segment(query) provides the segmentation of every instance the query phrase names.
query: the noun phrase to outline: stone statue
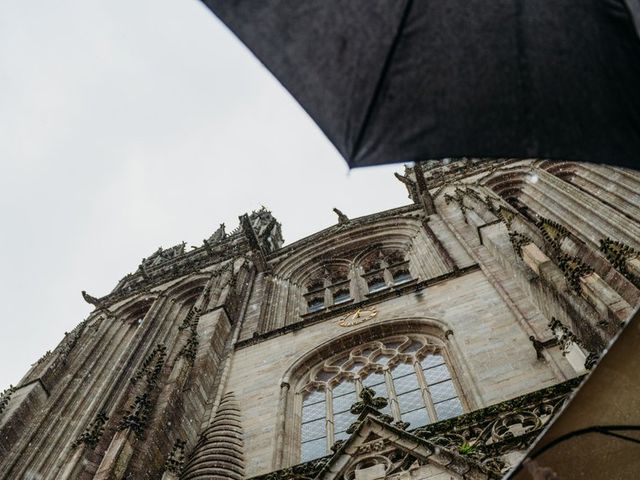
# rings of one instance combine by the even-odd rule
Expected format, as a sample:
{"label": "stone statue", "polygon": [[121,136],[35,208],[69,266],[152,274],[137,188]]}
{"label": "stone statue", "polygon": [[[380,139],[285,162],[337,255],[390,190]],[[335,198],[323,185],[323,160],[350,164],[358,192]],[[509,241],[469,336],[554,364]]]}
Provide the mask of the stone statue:
{"label": "stone statue", "polygon": [[349,218],[342,212],[337,208],[333,208],[333,210],[338,216],[338,223],[341,224],[345,224],[349,222]]}
{"label": "stone statue", "polygon": [[217,242],[226,238],[225,224],[221,223],[219,228],[212,234],[208,240],[208,242]]}

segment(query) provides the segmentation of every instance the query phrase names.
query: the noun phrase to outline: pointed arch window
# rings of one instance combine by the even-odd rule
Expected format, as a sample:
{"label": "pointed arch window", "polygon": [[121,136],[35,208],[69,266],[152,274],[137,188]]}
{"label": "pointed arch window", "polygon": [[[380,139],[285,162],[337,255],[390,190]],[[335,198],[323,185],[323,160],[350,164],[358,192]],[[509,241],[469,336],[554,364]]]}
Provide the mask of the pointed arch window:
{"label": "pointed arch window", "polygon": [[324,309],[330,306],[346,303],[352,300],[352,296],[350,286],[349,269],[341,265],[339,266],[328,266],[323,268],[322,272],[308,282],[305,297],[307,308],[307,313],[313,313]]}
{"label": "pointed arch window", "polygon": [[299,392],[302,396],[302,405],[300,435],[300,461],[304,462],[328,454],[334,442],[348,437],[346,430],[357,417],[350,412],[350,407],[355,403],[363,387],[370,387],[379,395],[389,399],[389,403],[382,411],[390,415],[397,421],[409,422],[412,429],[437,421],[461,415],[464,409],[457,386],[443,351],[422,335],[403,335],[370,342],[334,356],[310,371]]}
{"label": "pointed arch window", "polygon": [[405,254],[398,250],[375,250],[369,254],[362,260],[361,265],[364,272],[363,276],[367,285],[369,294],[375,293],[384,290],[389,287],[396,286],[413,280],[409,268],[409,260],[405,259]]}

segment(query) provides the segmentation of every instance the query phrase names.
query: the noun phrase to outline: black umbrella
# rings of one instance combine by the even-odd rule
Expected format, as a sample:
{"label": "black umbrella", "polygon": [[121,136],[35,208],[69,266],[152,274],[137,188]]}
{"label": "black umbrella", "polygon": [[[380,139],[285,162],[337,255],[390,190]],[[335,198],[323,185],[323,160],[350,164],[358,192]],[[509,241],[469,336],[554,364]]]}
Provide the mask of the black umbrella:
{"label": "black umbrella", "polygon": [[308,112],[352,167],[447,157],[529,157],[578,160],[638,167],[640,160],[640,0],[203,0],[275,75]]}

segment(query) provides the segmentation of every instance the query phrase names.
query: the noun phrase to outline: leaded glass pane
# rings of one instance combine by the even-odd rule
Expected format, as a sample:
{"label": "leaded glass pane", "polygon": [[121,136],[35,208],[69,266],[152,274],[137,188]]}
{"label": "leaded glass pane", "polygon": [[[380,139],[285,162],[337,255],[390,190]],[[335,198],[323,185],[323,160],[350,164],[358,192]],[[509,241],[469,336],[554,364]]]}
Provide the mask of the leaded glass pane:
{"label": "leaded glass pane", "polygon": [[381,365],[386,365],[388,362],[392,357],[391,355],[381,354],[375,357],[375,363],[377,363]]}
{"label": "leaded glass pane", "polygon": [[429,389],[433,402],[437,403],[457,396],[452,380],[450,380],[429,386]]}
{"label": "leaded glass pane", "polygon": [[320,418],[324,418],[326,413],[325,401],[317,403],[303,406],[302,415],[302,421],[306,422]]}
{"label": "leaded glass pane", "polygon": [[425,379],[429,385],[437,383],[450,379],[450,374],[448,369],[446,365],[442,365],[435,367],[424,370]]}
{"label": "leaded glass pane", "polygon": [[361,356],[367,357],[375,350],[372,348],[364,348],[360,353]]}
{"label": "leaded glass pane", "polygon": [[397,397],[401,412],[406,412],[420,408],[424,408],[424,404],[420,389],[415,391],[404,393],[397,396]]}
{"label": "leaded glass pane", "polygon": [[411,280],[411,276],[409,272],[407,271],[397,271],[393,276],[395,285],[396,284],[398,284],[406,282],[410,280]]}
{"label": "leaded glass pane", "polygon": [[301,440],[304,442],[310,440],[315,439],[326,436],[326,421],[324,417],[320,418],[320,419],[308,422],[302,424],[302,429]]}
{"label": "leaded glass pane", "polygon": [[368,283],[369,288],[369,292],[371,293],[385,289],[387,285],[385,281],[381,279],[375,279]]}
{"label": "leaded glass pane", "polygon": [[333,387],[332,392],[333,392],[333,396],[336,397],[350,392],[355,391],[355,384],[352,382],[348,381],[344,381]]}
{"label": "leaded glass pane", "polygon": [[348,411],[334,415],[334,431],[337,432],[344,431],[356,420],[357,416],[352,414]]}
{"label": "leaded glass pane", "polygon": [[310,313],[318,311],[323,309],[324,307],[324,300],[322,299],[314,299],[308,303],[308,312]]}
{"label": "leaded glass pane", "polygon": [[318,372],[316,376],[316,380],[326,381],[332,378],[336,375],[336,372],[332,372],[321,370],[323,371]]}
{"label": "leaded glass pane", "polygon": [[402,413],[402,421],[410,423],[409,429],[420,427],[426,425],[431,422],[427,410],[423,409],[414,410],[409,412]]}
{"label": "leaded glass pane", "polygon": [[[374,390],[376,396],[383,397],[388,400],[389,396],[385,380],[383,374],[370,375],[370,376],[363,380],[363,386]],[[391,414],[389,402],[384,408],[380,409],[381,412],[387,414]]]}
{"label": "leaded glass pane", "polygon": [[334,397],[333,402],[333,409],[334,413],[337,413],[349,410],[353,404],[357,402],[358,400],[355,392],[354,392],[338,397]]}
{"label": "leaded glass pane", "polygon": [[314,403],[322,401],[324,401],[326,397],[324,391],[322,390],[315,390],[306,394],[304,398],[304,403],[305,405]]}
{"label": "leaded glass pane", "polygon": [[343,431],[335,434],[334,437],[335,441],[341,440],[345,440],[349,438],[350,434],[348,434],[344,431]]}
{"label": "leaded glass pane", "polygon": [[417,389],[419,386],[418,380],[414,372],[413,374],[407,375],[403,377],[397,378],[394,379],[394,386],[397,394],[399,395],[406,392]]}
{"label": "leaded glass pane", "polygon": [[393,368],[392,373],[393,378],[400,377],[412,373],[416,374],[414,368],[411,364],[403,363],[398,365]]}
{"label": "leaded glass pane", "polygon": [[[388,415],[392,415],[391,409],[390,407],[390,403],[388,402],[386,406],[383,408],[379,409],[380,411],[381,412]],[[388,400],[388,397],[384,397],[387,398]]]}
{"label": "leaded glass pane", "polygon": [[411,344],[404,348],[403,352],[406,353],[410,353],[418,351],[422,346],[421,342],[412,341]]}
{"label": "leaded glass pane", "polygon": [[368,387],[372,387],[376,385],[383,384],[385,383],[385,378],[384,374],[380,373],[372,373],[362,380],[362,382],[363,386]]}
{"label": "leaded glass pane", "polygon": [[441,420],[458,416],[463,414],[463,408],[461,403],[458,398],[454,398],[434,405],[437,413],[438,419]]}
{"label": "leaded glass pane", "polygon": [[347,291],[340,291],[334,294],[334,304],[336,304],[350,300],[350,293]]}
{"label": "leaded glass pane", "polygon": [[435,354],[433,355],[427,355],[421,362],[423,369],[434,367],[445,363],[443,357],[440,355]]}
{"label": "leaded glass pane", "polygon": [[310,441],[301,444],[301,462],[305,462],[311,460],[324,456],[327,452],[326,442],[326,438],[322,438]]}
{"label": "leaded glass pane", "polygon": [[364,363],[360,362],[353,362],[355,363],[346,370],[353,372],[357,372],[362,369],[365,365]]}

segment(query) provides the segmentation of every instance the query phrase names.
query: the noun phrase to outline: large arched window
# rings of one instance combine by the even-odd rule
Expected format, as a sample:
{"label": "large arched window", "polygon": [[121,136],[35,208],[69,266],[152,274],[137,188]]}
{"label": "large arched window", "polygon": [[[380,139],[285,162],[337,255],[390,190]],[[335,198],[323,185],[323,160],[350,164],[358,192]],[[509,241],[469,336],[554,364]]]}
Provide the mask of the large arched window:
{"label": "large arched window", "polygon": [[370,342],[334,356],[321,364],[311,369],[299,391],[302,396],[300,443],[300,461],[306,461],[326,455],[335,441],[349,437],[346,430],[357,417],[349,412],[363,387],[373,388],[378,395],[388,398],[390,402],[383,412],[393,416],[396,421],[409,422],[412,429],[437,421],[457,416],[463,413],[463,406],[444,352],[424,335],[411,334],[395,336]]}

